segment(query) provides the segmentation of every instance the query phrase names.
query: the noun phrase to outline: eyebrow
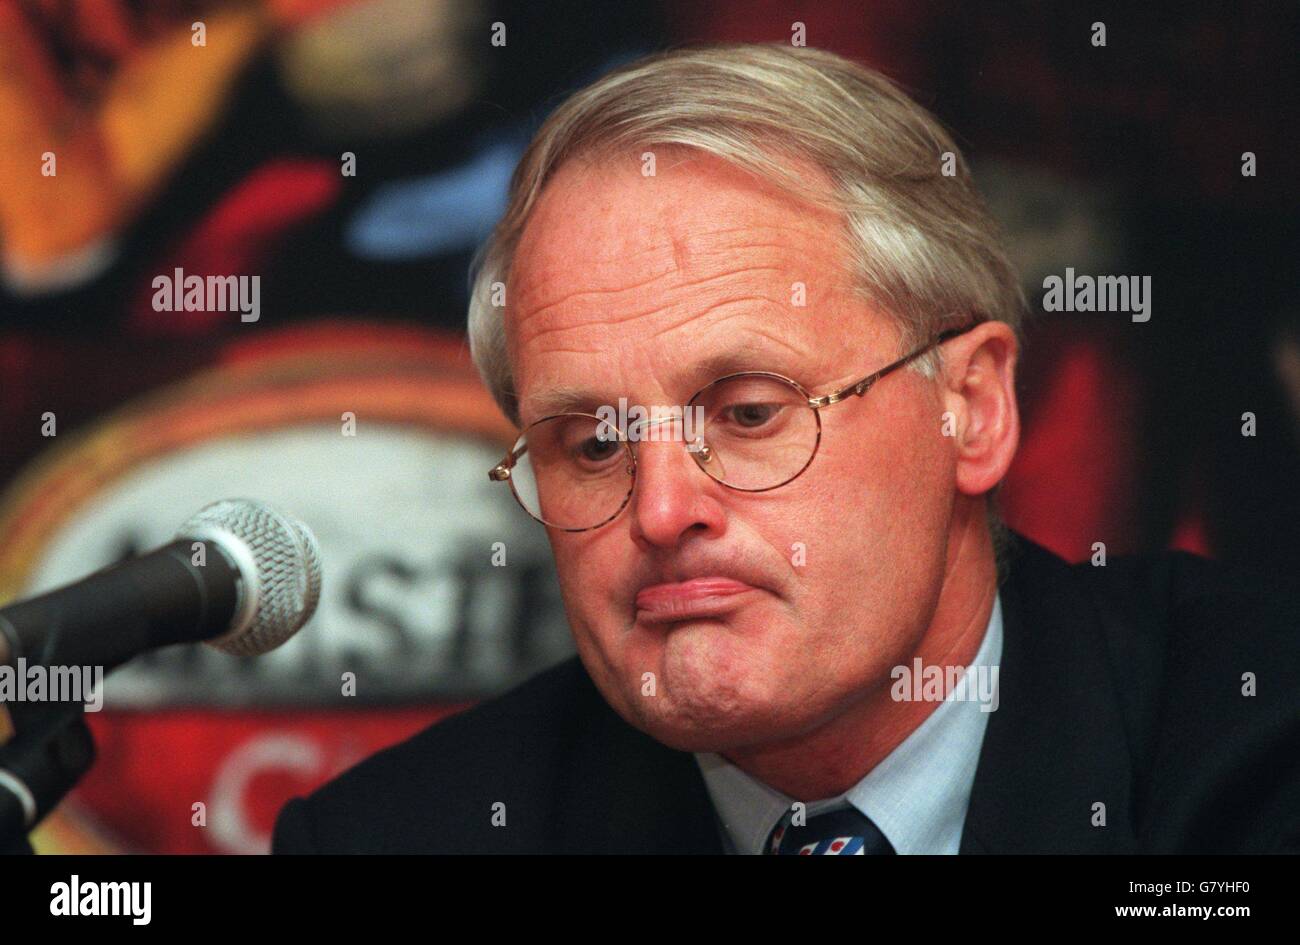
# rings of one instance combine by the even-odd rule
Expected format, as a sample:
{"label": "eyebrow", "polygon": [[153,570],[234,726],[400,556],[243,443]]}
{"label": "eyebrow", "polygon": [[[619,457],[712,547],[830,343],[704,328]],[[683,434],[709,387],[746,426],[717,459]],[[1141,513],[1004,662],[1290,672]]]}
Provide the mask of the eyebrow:
{"label": "eyebrow", "polygon": [[[706,384],[727,375],[751,371],[773,372],[793,377],[789,372],[787,362],[792,353],[786,349],[774,351],[747,344],[703,358],[678,375],[678,388],[691,396]],[[525,399],[521,405],[521,416],[532,416],[534,420],[560,413],[571,412],[594,413],[599,406],[616,406],[619,395],[600,394],[587,388],[557,385],[548,387]],[[636,403],[627,393],[623,393],[630,403]]]}

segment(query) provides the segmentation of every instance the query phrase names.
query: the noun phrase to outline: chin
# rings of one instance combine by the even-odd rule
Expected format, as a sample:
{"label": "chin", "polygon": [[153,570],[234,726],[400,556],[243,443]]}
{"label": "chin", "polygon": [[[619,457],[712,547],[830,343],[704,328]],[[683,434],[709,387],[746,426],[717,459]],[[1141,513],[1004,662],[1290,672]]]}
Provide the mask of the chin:
{"label": "chin", "polygon": [[664,698],[658,704],[641,707],[637,718],[628,720],[635,726],[668,747],[681,751],[702,752],[722,752],[794,737],[800,729],[788,716],[770,705],[727,705],[706,701],[692,701],[685,704]]}
{"label": "chin", "polygon": [[669,647],[660,663],[662,670],[654,698],[641,696],[639,689],[621,693],[628,722],[667,746],[682,751],[720,751],[790,737],[807,727],[809,720],[802,717],[807,707],[797,700],[798,693],[783,680],[766,676],[763,666],[750,667],[742,660],[687,659]]}
{"label": "chin", "polygon": [[[786,627],[781,621],[707,619],[667,628],[633,624],[619,646],[602,646],[600,641],[617,639],[617,632],[575,635],[580,655],[605,699],[625,721],[669,747],[684,751],[720,751],[794,736],[814,726],[812,693],[800,690],[807,678],[787,675],[789,667],[773,655],[789,649],[781,643]],[[642,695],[643,674],[648,671],[655,674],[655,696]]]}

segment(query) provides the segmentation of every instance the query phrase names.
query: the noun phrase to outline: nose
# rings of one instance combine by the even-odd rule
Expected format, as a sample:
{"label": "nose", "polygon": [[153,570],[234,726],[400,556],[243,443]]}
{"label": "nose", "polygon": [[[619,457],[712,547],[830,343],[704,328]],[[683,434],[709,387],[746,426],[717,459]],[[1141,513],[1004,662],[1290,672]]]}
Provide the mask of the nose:
{"label": "nose", "polygon": [[725,510],[716,491],[722,488],[699,468],[684,442],[677,440],[660,441],[642,440],[634,445],[637,461],[636,481],[630,507],[633,539],[665,548],[677,545],[687,533],[697,532],[721,534],[725,527]]}

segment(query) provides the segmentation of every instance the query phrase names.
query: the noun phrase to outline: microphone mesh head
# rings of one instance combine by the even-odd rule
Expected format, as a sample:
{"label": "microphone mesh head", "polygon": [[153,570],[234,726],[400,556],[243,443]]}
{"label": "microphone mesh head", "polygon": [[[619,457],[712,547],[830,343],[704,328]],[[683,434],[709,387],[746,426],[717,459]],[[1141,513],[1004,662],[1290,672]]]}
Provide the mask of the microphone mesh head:
{"label": "microphone mesh head", "polygon": [[211,646],[236,656],[258,655],[274,649],[291,637],[314,614],[321,591],[321,564],[317,541],[306,525],[262,503],[245,499],[220,500],[203,508],[182,525],[176,537],[216,542],[234,562],[243,576],[238,612],[229,632],[208,642]]}

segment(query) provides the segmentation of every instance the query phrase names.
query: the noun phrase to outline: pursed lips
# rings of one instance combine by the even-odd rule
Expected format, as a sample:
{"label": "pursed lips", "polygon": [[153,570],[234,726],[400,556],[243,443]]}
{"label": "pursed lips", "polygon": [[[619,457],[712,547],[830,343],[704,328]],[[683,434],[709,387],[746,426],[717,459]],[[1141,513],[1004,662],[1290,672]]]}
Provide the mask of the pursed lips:
{"label": "pursed lips", "polygon": [[663,583],[643,587],[636,595],[637,616],[643,623],[666,623],[721,615],[742,605],[744,595],[760,588],[724,575],[707,575],[679,582]]}

